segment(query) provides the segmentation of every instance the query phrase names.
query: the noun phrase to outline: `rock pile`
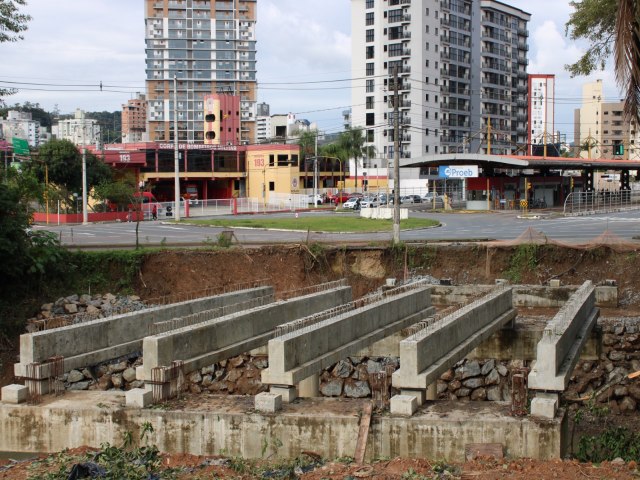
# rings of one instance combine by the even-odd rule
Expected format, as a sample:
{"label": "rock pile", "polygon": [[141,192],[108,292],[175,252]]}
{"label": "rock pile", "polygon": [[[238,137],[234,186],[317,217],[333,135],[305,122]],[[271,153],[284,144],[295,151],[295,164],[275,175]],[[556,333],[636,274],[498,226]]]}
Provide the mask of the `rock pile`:
{"label": "rock pile", "polygon": [[140,310],[149,307],[136,295],[118,296],[108,293],[91,295],[87,294],[76,294],[59,298],[55,302],[43,304],[35,318],[27,319],[27,330],[32,331],[37,329],[36,325],[44,321],[60,320],[58,323],[77,323],[106,317],[117,314]]}
{"label": "rock pile", "polygon": [[640,402],[640,385],[637,379],[629,379],[626,375],[640,371],[640,318],[611,318],[598,321],[603,330],[602,350],[599,361],[580,361],[574,370],[566,397],[571,398],[586,398],[594,396],[597,402],[607,406],[612,413],[617,414],[635,412]]}

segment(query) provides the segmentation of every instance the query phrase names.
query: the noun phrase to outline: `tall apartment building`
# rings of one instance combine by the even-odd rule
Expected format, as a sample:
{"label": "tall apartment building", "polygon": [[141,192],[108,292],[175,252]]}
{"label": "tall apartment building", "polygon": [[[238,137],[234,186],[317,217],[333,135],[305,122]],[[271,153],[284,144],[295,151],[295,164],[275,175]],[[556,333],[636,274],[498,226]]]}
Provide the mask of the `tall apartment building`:
{"label": "tall apartment building", "polygon": [[[485,153],[487,149],[487,133],[491,124],[492,153],[513,153],[518,145],[526,142],[527,126],[527,24],[530,18],[528,13],[495,0],[352,0],[352,124],[365,128],[367,141],[374,146],[382,159],[392,159],[394,146],[393,118],[394,72],[398,74],[400,137],[400,158],[417,158],[427,154],[466,152]],[[425,176],[416,171],[403,172],[403,176],[417,180]]]}
{"label": "tall apartment building", "polygon": [[122,143],[134,143],[147,141],[148,137],[146,128],[147,106],[145,95],[139,93],[135,99],[128,100],[127,104],[123,105],[121,117],[122,125]]}
{"label": "tall apartment building", "polygon": [[86,118],[84,110],[76,109],[73,119],[59,120],[58,125],[54,125],[52,129],[55,136],[59,139],[66,139],[78,146],[89,146],[93,145],[100,149],[101,135],[101,127],[97,120]]}
{"label": "tall apartment building", "polygon": [[539,149],[539,146],[548,145],[556,142],[554,119],[555,109],[555,75],[536,74],[529,76],[528,115],[529,113],[528,123],[529,127],[528,134],[529,153],[531,154]]}
{"label": "tall apartment building", "polygon": [[624,115],[624,102],[605,102],[602,79],[595,82],[583,85],[582,100],[581,108],[574,111],[574,142],[580,149],[580,158],[616,158],[621,159],[638,158],[640,151],[638,147],[640,133],[635,122],[627,120]]}
{"label": "tall apartment building", "polygon": [[10,143],[13,137],[26,140],[30,147],[38,148],[43,141],[41,134],[42,127],[38,121],[33,120],[31,112],[23,112],[8,110],[6,119],[0,119],[0,136]]}
{"label": "tall apartment building", "polygon": [[[189,143],[205,143],[205,95],[220,93],[240,96],[240,143],[252,143],[255,137],[256,85],[256,41],[255,34],[256,12],[256,0],[145,0],[146,80],[146,90],[148,102],[149,141],[173,142],[173,115],[177,115],[179,141]],[[177,94],[177,102],[174,106],[174,90]]]}

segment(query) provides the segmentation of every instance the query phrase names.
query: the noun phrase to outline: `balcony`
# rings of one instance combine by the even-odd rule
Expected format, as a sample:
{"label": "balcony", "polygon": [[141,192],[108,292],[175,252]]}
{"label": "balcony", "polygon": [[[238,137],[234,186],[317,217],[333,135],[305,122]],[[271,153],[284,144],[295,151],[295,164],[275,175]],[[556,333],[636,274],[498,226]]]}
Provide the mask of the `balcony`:
{"label": "balcony", "polygon": [[529,36],[529,31],[525,28],[520,28],[520,26],[517,30],[518,35],[524,36],[527,37]]}
{"label": "balcony", "polygon": [[411,20],[411,15],[409,14],[404,14],[402,17],[402,22],[410,22]]}

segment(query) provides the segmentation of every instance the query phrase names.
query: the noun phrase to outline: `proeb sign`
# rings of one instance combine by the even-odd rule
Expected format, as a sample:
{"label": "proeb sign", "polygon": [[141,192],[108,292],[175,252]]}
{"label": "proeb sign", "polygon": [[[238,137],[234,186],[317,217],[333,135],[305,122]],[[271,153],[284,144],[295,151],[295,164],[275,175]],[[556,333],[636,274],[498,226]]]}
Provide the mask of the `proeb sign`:
{"label": "proeb sign", "polygon": [[479,176],[478,171],[478,166],[474,165],[465,166],[462,165],[458,166],[439,166],[439,177],[448,178],[474,178]]}

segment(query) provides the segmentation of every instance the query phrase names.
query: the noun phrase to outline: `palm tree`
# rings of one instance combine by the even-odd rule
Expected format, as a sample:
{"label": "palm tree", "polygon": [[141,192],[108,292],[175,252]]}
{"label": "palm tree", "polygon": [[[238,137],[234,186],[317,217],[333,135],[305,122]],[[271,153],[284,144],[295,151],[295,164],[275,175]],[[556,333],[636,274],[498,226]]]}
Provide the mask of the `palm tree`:
{"label": "palm tree", "polygon": [[329,158],[335,158],[339,159],[340,163],[340,176],[339,181],[343,181],[344,176],[346,172],[346,163],[349,157],[349,156],[345,149],[338,143],[331,143],[320,147],[320,155]]}
{"label": "palm tree", "polygon": [[615,30],[615,48],[614,53],[616,77],[620,85],[626,88],[625,104],[624,109],[626,117],[640,120],[640,0],[619,0]]}
{"label": "palm tree", "polygon": [[339,144],[343,150],[344,149],[347,154],[348,158],[354,158],[355,162],[355,189],[357,192],[358,176],[358,163],[360,158],[367,157],[373,157],[376,153],[375,147],[370,145],[365,145],[366,140],[363,134],[363,130],[361,127],[349,128],[340,135]]}

